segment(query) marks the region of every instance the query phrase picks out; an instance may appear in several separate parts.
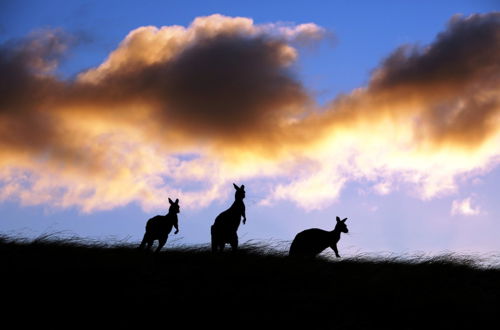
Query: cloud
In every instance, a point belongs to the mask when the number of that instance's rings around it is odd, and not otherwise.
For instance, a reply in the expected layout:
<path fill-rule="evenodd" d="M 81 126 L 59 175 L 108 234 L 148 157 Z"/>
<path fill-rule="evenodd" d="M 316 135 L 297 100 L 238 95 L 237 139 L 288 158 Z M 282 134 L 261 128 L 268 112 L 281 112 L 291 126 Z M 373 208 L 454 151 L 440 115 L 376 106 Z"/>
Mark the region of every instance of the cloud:
<path fill-rule="evenodd" d="M 449 22 L 447 30 L 438 35 L 434 43 L 425 47 L 412 46 L 408 45 L 401 47 L 391 54 L 374 73 L 368 91 L 381 101 L 395 103 L 399 101 L 418 107 L 417 113 L 420 117 L 418 123 L 420 134 L 416 136 L 423 143 L 427 142 L 438 146 L 447 144 L 474 147 L 479 145 L 496 132 L 498 121 L 498 111 L 500 103 L 498 93 L 500 65 L 498 58 L 500 51 L 500 36 L 498 32 L 500 21 L 500 13 L 473 15 L 465 18 L 459 15 L 454 16 Z"/>
<path fill-rule="evenodd" d="M 472 216 L 481 214 L 482 212 L 479 206 L 474 206 L 473 204 L 472 197 L 469 197 L 462 200 L 455 200 L 452 202 L 451 213 L 453 215 L 459 215 Z"/>
<path fill-rule="evenodd" d="M 254 25 L 251 19 L 214 15 L 196 19 L 188 28 L 173 26 L 160 28 L 144 27 L 133 30 L 101 66 L 82 73 L 74 80 L 62 80 L 52 73 L 68 45 L 69 38 L 60 31 L 46 30 L 3 46 L 0 55 L 1 85 L 3 98 L 0 102 L 2 188 L 2 198 L 19 198 L 24 205 L 44 203 L 62 207 L 75 205 L 86 211 L 111 208 L 137 201 L 146 208 L 164 202 L 166 194 L 179 195 L 192 206 L 203 206 L 220 196 L 219 185 L 236 177 L 250 177 L 262 171 L 255 162 L 242 166 L 230 162 L 232 153 L 255 159 L 253 150 L 261 150 L 268 154 L 277 149 L 282 133 L 280 127 L 297 114 L 302 114 L 305 106 L 311 102 L 300 81 L 295 78 L 291 67 L 297 56 L 297 50 L 287 43 L 306 39 L 317 40 L 324 30 L 312 24 L 293 26 Z M 196 191 L 190 193 L 180 187 L 196 181 Z"/>
<path fill-rule="evenodd" d="M 391 191 L 391 183 L 389 182 L 381 182 L 377 184 L 373 187 L 373 188 L 377 194 L 384 195 L 386 195 L 390 193 Z"/>
<path fill-rule="evenodd" d="M 434 42 L 426 46 L 406 45 L 395 50 L 374 70 L 368 85 L 336 98 L 319 113 L 309 116 L 301 122 L 300 129 L 309 132 L 314 131 L 318 147 L 309 153 L 318 163 L 327 164 L 324 169 L 335 173 L 344 180 L 365 180 L 374 181 L 376 187 L 389 181 L 396 185 L 410 185 L 417 196 L 427 199 L 457 190 L 456 176 L 487 171 L 498 164 L 498 154 L 500 107 L 500 64 L 497 57 L 500 52 L 500 13 L 465 16 L 454 16 L 450 21 L 446 30 L 438 35 Z M 307 181 L 306 177 L 299 182 Z"/>
<path fill-rule="evenodd" d="M 24 204 L 44 204 L 60 207 L 75 206 L 86 212 L 111 208 L 136 202 L 146 209 L 163 207 L 168 197 L 179 198 L 186 207 L 203 207 L 230 192 L 226 187 L 231 181 L 244 182 L 267 182 L 254 188 L 264 196 L 261 203 L 270 204 L 278 200 L 292 200 L 305 209 L 317 209 L 336 201 L 344 186 L 351 181 L 368 181 L 381 192 L 390 187 L 406 187 L 420 198 L 429 198 L 456 191 L 456 176 L 481 174 L 498 165 L 500 65 L 498 61 L 500 13 L 467 16 L 455 16 L 431 44 L 423 47 L 407 45 L 395 50 L 374 70 L 368 85 L 336 98 L 324 107 L 318 105 L 299 79 L 294 64 L 299 56 L 298 47 L 308 46 L 328 37 L 328 32 L 312 23 L 298 25 L 256 24 L 249 18 L 215 15 L 196 18 L 189 26 L 141 27 L 130 32 L 101 65 L 81 73 L 75 80 L 64 80 L 53 74 L 58 62 L 74 40 L 61 31 L 47 30 L 1 46 L 0 54 L 0 109 L 0 200 L 17 199 Z"/>

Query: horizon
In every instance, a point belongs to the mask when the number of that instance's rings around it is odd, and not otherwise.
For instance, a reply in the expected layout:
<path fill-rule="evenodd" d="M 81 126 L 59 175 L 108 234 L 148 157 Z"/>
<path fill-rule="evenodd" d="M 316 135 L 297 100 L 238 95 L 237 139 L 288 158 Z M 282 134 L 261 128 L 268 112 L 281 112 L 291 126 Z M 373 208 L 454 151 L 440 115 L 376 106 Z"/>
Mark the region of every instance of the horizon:
<path fill-rule="evenodd" d="M 208 3 L 183 2 L 123 2 L 5 1 L 0 8 L 0 215 L 0 234 L 32 238 L 49 233 L 67 233 L 88 239 L 141 241 L 147 219 L 168 211 L 168 198 L 180 199 L 179 235 L 170 234 L 165 249 L 174 244 L 204 244 L 210 242 L 210 227 L 218 214 L 228 208 L 234 200 L 234 184 L 245 185 L 247 224 L 239 226 L 240 241 L 291 241 L 298 232 L 309 228 L 334 229 L 336 216 L 347 219 L 349 231 L 338 243 L 342 257 L 361 253 L 439 253 L 443 251 L 482 254 L 500 250 L 500 204 L 495 194 L 500 180 L 500 36 L 500 13 L 492 1 L 456 1 L 405 3 L 390 1 L 376 4 L 364 1 L 325 4 L 313 1 L 236 4 L 226 0 Z"/>

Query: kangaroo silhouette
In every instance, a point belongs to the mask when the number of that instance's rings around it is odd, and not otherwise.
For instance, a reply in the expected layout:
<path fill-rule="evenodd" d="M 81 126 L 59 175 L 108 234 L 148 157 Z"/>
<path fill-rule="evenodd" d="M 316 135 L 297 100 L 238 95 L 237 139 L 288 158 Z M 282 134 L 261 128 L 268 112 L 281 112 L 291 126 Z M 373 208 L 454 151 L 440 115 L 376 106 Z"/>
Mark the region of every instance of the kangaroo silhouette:
<path fill-rule="evenodd" d="M 178 218 L 177 214 L 180 213 L 179 202 L 178 198 L 174 203 L 170 198 L 168 198 L 170 205 L 168 214 L 164 215 L 157 215 L 147 221 L 145 234 L 141 243 L 138 249 L 143 249 L 146 244 L 147 246 L 147 250 L 149 250 L 156 239 L 160 243 L 154 253 L 158 253 L 167 242 L 168 236 L 174 226 L 176 230 L 173 234 L 177 234 L 179 232 L 178 223 Z"/>
<path fill-rule="evenodd" d="M 337 223 L 333 231 L 327 231 L 315 228 L 302 231 L 296 235 L 291 245 L 289 253 L 290 256 L 297 256 L 314 257 L 320 253 L 328 247 L 329 247 L 334 251 L 337 258 L 341 257 L 340 256 L 337 248 L 337 244 L 340 239 L 341 233 L 348 233 L 348 229 L 345 223 L 347 218 L 341 220 L 337 215 L 336 219 Z"/>
<path fill-rule="evenodd" d="M 217 216 L 214 223 L 211 227 L 211 234 L 212 252 L 223 251 L 226 243 L 231 244 L 232 251 L 236 251 L 238 247 L 238 241 L 237 230 L 240 224 L 241 218 L 242 216 L 244 225 L 246 222 L 245 205 L 243 201 L 245 197 L 244 184 L 239 187 L 233 183 L 234 188 L 236 189 L 235 196 L 235 200 L 229 209 L 225 210 Z"/>

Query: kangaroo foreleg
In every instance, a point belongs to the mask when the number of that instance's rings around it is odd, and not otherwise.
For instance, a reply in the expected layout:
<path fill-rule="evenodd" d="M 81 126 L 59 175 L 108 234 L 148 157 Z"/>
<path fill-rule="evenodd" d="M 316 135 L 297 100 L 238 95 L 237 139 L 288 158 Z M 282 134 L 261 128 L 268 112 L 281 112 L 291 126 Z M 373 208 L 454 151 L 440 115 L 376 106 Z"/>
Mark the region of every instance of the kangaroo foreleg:
<path fill-rule="evenodd" d="M 337 258 L 340 258 L 340 256 L 338 252 L 337 245 L 335 244 L 334 243 L 331 247 L 333 251 L 334 251 Z"/>

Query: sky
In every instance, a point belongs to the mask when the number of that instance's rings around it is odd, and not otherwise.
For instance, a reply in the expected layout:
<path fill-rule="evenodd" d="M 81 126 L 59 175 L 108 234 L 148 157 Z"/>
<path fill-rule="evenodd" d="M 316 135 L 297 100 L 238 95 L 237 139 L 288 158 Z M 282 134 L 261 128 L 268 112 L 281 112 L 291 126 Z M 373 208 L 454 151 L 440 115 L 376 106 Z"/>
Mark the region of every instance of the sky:
<path fill-rule="evenodd" d="M 137 243 L 142 237 L 147 218 L 168 212 L 168 198 L 180 199 L 179 235 L 171 235 L 168 244 L 205 244 L 210 241 L 209 229 L 216 216 L 234 201 L 233 182 L 246 188 L 247 223 L 239 228 L 240 241 L 289 242 L 297 232 L 311 227 L 333 230 L 336 216 L 346 218 L 350 233 L 339 242 L 340 254 L 371 253 L 494 252 L 500 250 L 500 205 L 496 189 L 500 180 L 500 7 L 493 1 L 251 1 L 6 1 L 0 1 L 0 234 L 32 238 L 48 234 Z"/>

